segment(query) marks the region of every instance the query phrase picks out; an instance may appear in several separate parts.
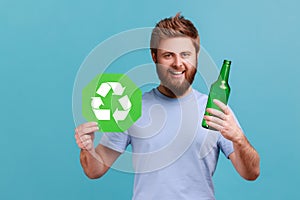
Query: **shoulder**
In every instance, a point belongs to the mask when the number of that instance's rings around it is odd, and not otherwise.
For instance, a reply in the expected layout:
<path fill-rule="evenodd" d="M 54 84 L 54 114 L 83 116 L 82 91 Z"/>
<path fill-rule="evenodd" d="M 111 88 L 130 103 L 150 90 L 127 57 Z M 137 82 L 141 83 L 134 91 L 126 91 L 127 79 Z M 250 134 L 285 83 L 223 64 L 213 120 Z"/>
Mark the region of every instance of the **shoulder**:
<path fill-rule="evenodd" d="M 208 98 L 208 95 L 202 93 L 195 89 L 192 90 L 192 91 L 196 99 L 200 102 L 206 103 Z"/>
<path fill-rule="evenodd" d="M 142 98 L 142 100 L 143 104 L 147 102 L 152 102 L 155 98 L 155 94 L 154 89 L 151 90 L 143 93 Z"/>
<path fill-rule="evenodd" d="M 154 88 L 149 91 L 143 93 L 142 99 L 145 100 L 153 98 L 155 94 L 154 90 L 156 90 Z"/>

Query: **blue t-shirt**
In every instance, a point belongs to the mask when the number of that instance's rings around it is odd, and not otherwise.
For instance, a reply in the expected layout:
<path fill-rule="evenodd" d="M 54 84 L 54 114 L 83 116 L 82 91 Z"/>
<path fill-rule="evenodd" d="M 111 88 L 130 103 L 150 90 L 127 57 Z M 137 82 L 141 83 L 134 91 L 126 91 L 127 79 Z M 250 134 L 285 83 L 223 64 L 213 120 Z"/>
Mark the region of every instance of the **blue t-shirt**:
<path fill-rule="evenodd" d="M 215 171 L 220 150 L 222 151 L 227 158 L 233 151 L 233 146 L 232 142 L 224 138 L 219 132 L 206 129 L 201 126 L 203 116 L 207 100 L 207 95 L 202 94 L 195 90 L 181 98 L 169 98 L 158 91 L 158 89 L 154 89 L 143 95 L 142 108 L 142 117 L 124 133 L 104 133 L 101 139 L 100 143 L 105 146 L 123 153 L 129 144 L 132 146 L 132 154 L 133 166 L 135 173 L 133 197 L 134 200 L 149 200 L 147 199 L 164 200 L 168 199 L 177 200 L 181 200 L 185 199 L 192 200 L 196 199 L 207 200 L 215 199 L 212 178 Z"/>

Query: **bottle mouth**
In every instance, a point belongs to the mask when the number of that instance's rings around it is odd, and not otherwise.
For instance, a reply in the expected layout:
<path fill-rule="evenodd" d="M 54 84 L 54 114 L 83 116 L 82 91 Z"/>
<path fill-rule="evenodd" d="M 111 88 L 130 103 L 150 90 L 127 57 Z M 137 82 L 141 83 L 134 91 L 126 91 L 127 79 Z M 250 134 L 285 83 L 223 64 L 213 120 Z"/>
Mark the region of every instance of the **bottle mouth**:
<path fill-rule="evenodd" d="M 223 64 L 231 65 L 231 61 L 229 60 L 224 60 Z"/>

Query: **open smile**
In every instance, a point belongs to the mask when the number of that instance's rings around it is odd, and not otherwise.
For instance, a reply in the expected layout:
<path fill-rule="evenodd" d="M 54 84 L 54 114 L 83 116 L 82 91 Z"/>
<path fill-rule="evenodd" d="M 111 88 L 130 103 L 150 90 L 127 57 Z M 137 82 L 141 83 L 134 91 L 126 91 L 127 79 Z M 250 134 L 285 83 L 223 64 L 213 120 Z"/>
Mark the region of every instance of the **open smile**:
<path fill-rule="evenodd" d="M 185 73 L 185 70 L 181 71 L 169 70 L 168 70 L 171 74 L 176 76 L 181 75 Z"/>

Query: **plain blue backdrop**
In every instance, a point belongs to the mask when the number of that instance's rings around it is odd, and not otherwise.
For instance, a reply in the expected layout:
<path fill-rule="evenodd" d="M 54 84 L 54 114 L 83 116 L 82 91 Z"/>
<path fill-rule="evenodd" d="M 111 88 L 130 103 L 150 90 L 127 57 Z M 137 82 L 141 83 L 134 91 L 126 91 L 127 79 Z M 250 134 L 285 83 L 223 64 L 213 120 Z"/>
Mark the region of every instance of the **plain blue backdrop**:
<path fill-rule="evenodd" d="M 300 23 L 299 0 L 257 0 L 249 1 L 227 0 L 204 1 L 200 0 L 128 1 L 69 1 L 47 0 L 43 1 L 31 0 L 24 1 L 0 0 L 0 86 L 1 90 L 0 107 L 0 149 L 0 199 L 6 200 L 69 199 L 130 199 L 132 193 L 133 175 L 127 173 L 111 170 L 100 180 L 89 180 L 83 173 L 79 163 L 79 151 L 74 140 L 74 123 L 72 113 L 72 91 L 77 71 L 85 58 L 94 47 L 109 37 L 120 32 L 135 28 L 154 26 L 160 19 L 174 15 L 179 11 L 186 17 L 195 23 L 201 36 L 201 43 L 218 66 L 225 57 L 233 60 L 230 82 L 232 89 L 230 103 L 249 139 L 261 155 L 261 175 L 255 182 L 248 182 L 239 177 L 229 162 L 222 155 L 214 178 L 217 199 L 232 200 L 272 199 L 273 200 L 300 199 L 299 187 L 300 173 L 299 153 L 300 125 L 299 87 L 300 61 L 299 51 L 300 47 Z"/>

